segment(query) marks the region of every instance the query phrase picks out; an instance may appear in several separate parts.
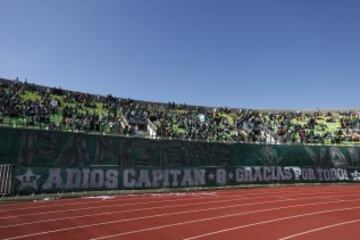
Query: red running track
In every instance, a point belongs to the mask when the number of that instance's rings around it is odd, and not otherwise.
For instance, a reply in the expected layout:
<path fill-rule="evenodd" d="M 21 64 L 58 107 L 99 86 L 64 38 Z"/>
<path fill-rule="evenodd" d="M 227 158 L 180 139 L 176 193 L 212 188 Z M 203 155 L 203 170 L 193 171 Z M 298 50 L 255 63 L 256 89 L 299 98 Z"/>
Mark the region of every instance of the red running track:
<path fill-rule="evenodd" d="M 185 240 L 204 239 L 297 240 L 301 239 L 326 240 L 337 239 L 356 240 L 360 239 L 360 185 L 329 185 L 325 186 L 298 186 L 252 189 L 240 189 L 171 194 L 151 194 L 120 196 L 105 199 L 97 198 L 89 198 L 0 204 L 0 239 L 79 239 L 123 239 L 127 240 L 166 239 L 181 239 Z"/>

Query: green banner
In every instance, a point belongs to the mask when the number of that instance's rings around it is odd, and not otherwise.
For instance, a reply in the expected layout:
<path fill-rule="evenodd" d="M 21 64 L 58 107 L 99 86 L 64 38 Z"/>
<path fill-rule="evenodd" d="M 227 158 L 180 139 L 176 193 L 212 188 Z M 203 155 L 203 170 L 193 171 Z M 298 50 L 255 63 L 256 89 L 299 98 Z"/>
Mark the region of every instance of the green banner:
<path fill-rule="evenodd" d="M 10 163 L 23 166 L 39 166 L 43 167 L 62 166 L 75 166 L 80 167 L 92 165 L 117 165 L 123 167 L 148 167 L 152 166 L 173 167 L 213 165 L 224 165 L 228 163 L 230 155 L 229 149 L 229 145 L 220 143 L 195 142 L 171 140 L 156 140 L 141 138 L 82 134 L 35 130 L 4 128 L 0 128 L 0 163 Z"/>
<path fill-rule="evenodd" d="M 172 188 L 197 187 L 216 186 L 252 184 L 268 183 L 325 182 L 360 182 L 360 169 L 356 168 L 345 168 L 339 167 L 329 168 L 311 167 L 283 166 L 242 166 L 238 167 L 210 167 L 188 168 L 131 168 L 103 167 L 73 168 L 50 168 L 28 167 L 20 167 L 16 168 L 14 179 L 15 183 L 14 193 L 53 192 L 94 190 L 131 189 Z"/>
<path fill-rule="evenodd" d="M 33 167 L 29 168 L 23 167 L 17 167 L 15 170 L 15 174 L 14 179 L 15 183 L 14 192 L 19 193 L 46 192 L 78 191 L 83 190 L 98 190 L 119 189 L 119 169 L 116 167 L 74 168 L 49 168 Z"/>
<path fill-rule="evenodd" d="M 231 156 L 230 165 L 273 166 L 315 166 L 328 167 L 347 166 L 360 167 L 360 147 L 329 146 L 290 145 L 240 144 L 238 143 L 231 145 Z"/>
<path fill-rule="evenodd" d="M 0 164 L 9 163 L 17 166 L 48 167 L 84 167 L 92 165 L 114 165 L 124 168 L 151 167 L 174 168 L 212 166 L 221 166 L 225 167 L 236 166 L 307 166 L 330 167 L 360 167 L 360 147 L 330 146 L 282 145 L 231 143 L 216 143 L 173 140 L 157 140 L 142 138 L 97 135 L 36 130 L 8 128 L 0 128 Z"/>

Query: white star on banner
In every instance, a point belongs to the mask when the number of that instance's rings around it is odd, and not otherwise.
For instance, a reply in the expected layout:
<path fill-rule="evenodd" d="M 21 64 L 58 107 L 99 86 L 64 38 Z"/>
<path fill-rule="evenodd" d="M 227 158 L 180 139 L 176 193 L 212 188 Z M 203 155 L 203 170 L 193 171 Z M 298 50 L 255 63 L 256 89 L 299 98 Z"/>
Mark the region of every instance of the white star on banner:
<path fill-rule="evenodd" d="M 37 180 L 42 176 L 40 175 L 35 175 L 30 168 L 28 168 L 25 174 L 21 175 L 17 175 L 16 178 L 17 179 L 21 182 L 21 187 L 20 185 L 19 190 L 21 190 L 27 187 L 32 187 L 32 188 L 37 190 L 38 188 L 37 184 Z"/>
<path fill-rule="evenodd" d="M 233 175 L 234 176 L 232 172 L 230 172 L 229 174 L 228 172 L 228 177 L 229 179 L 233 179 Z"/>
<path fill-rule="evenodd" d="M 359 173 L 356 169 L 353 173 L 351 173 L 352 176 L 354 181 L 360 181 L 360 171 Z"/>
<path fill-rule="evenodd" d="M 209 181 L 210 180 L 214 180 L 215 176 L 213 173 L 212 173 L 208 174 Z"/>

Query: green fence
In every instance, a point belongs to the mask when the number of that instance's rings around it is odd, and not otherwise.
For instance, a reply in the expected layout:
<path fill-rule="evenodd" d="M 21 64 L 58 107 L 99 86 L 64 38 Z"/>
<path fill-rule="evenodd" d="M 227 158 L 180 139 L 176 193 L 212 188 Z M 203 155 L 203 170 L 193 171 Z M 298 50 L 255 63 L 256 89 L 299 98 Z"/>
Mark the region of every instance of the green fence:
<path fill-rule="evenodd" d="M 185 141 L 167 140 L 154 140 L 141 138 L 110 136 L 81 134 L 47 131 L 4 128 L 0 128 L 0 163 L 10 163 L 23 166 L 39 166 L 43 167 L 60 166 L 86 166 L 95 164 L 102 165 L 117 165 L 125 167 L 146 166 L 178 167 L 185 166 L 224 165 L 228 164 L 230 155 L 230 150 L 229 145 L 218 143 L 194 143 Z"/>
<path fill-rule="evenodd" d="M 236 166 L 240 165 L 261 166 L 263 165 L 268 166 L 278 165 L 283 166 L 309 166 L 330 167 L 347 166 L 359 167 L 360 147 L 330 146 L 291 145 L 274 145 L 252 144 L 241 144 L 237 143 L 230 146 L 230 158 L 229 165 Z"/>
<path fill-rule="evenodd" d="M 240 167 L 209 167 L 187 168 L 132 168 L 104 167 L 70 168 L 51 168 L 29 167 L 17 167 L 15 173 L 15 193 L 51 192 L 99 190 L 128 189 L 171 188 L 218 186 L 269 183 L 295 183 L 299 182 L 303 183 L 310 182 L 360 182 L 360 173 L 359 169 L 353 168 L 344 168 L 340 167 L 334 168 L 307 167 L 257 166 L 249 167 L 244 166 Z"/>
<path fill-rule="evenodd" d="M 142 189 L 147 188 L 213 186 L 246 184 L 251 183 L 294 182 L 313 182 L 360 181 L 359 161 L 360 147 L 291 145 L 248 144 L 242 143 L 215 143 L 172 140 L 156 140 L 141 138 L 110 136 L 10 128 L 0 128 L 0 164 L 10 164 L 14 166 L 13 188 L 15 193 L 45 192 L 106 189 Z"/>
<path fill-rule="evenodd" d="M 114 165 L 122 167 L 163 167 L 167 168 L 182 167 L 223 166 L 271 166 L 275 165 L 284 166 L 355 167 L 360 167 L 360 147 L 330 146 L 284 145 L 249 144 L 241 143 L 217 143 L 171 140 L 155 140 L 139 138 L 81 134 L 47 131 L 7 128 L 0 128 L 0 163 L 4 164 L 8 163 L 23 166 L 50 167 L 82 167 L 92 165 Z"/>

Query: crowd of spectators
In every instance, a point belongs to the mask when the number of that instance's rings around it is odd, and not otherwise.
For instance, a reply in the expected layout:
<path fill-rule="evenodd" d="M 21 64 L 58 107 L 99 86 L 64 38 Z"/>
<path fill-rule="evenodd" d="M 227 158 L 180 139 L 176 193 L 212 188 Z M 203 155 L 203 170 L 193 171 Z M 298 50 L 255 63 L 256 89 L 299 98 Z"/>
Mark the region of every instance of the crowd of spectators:
<path fill-rule="evenodd" d="M 137 135 L 190 140 L 215 141 L 236 141 L 278 143 L 312 143 L 325 144 L 353 143 L 360 141 L 360 111 L 310 111 L 306 112 L 298 111 L 265 111 L 246 109 L 214 108 L 194 106 L 189 106 L 185 104 L 178 104 L 171 102 L 167 104 L 146 102 L 129 99 L 122 99 L 111 96 L 102 96 L 63 90 L 59 88 L 49 88 L 17 81 L 0 80 L 0 124 L 9 124 L 16 126 L 37 127 L 52 130 L 107 133 L 125 135 Z"/>

